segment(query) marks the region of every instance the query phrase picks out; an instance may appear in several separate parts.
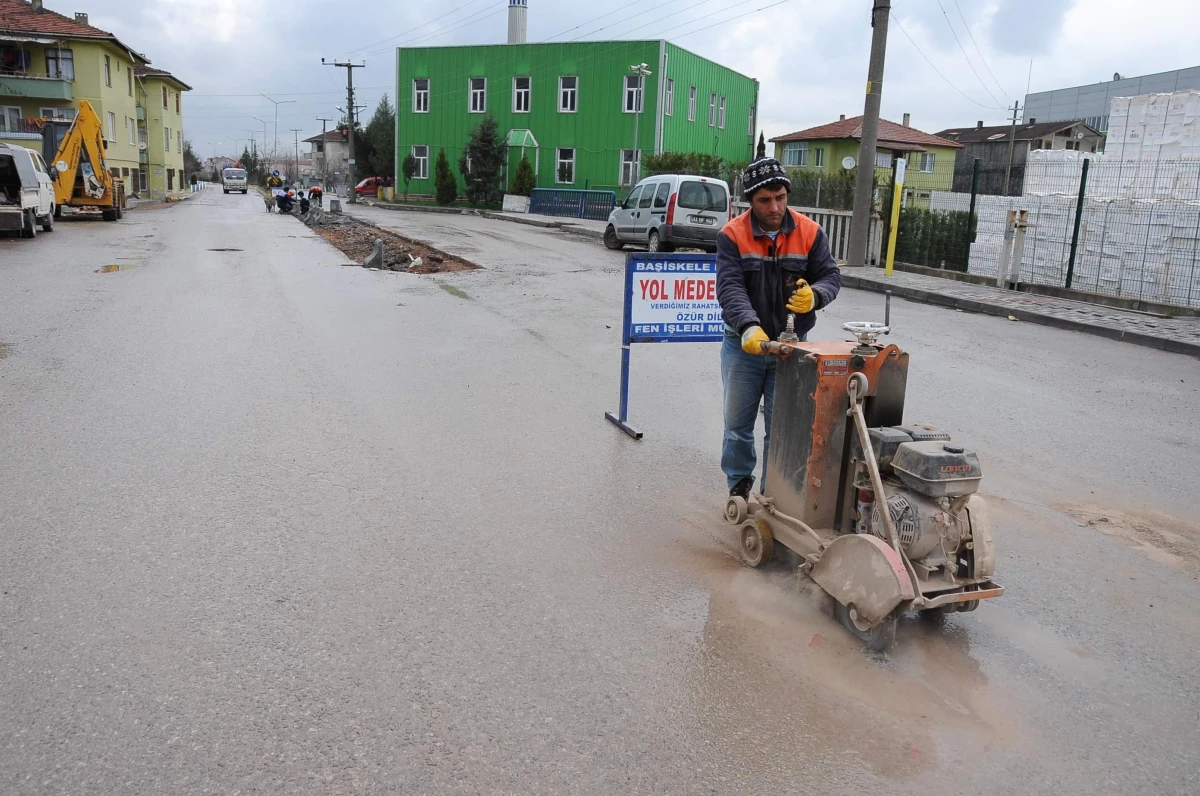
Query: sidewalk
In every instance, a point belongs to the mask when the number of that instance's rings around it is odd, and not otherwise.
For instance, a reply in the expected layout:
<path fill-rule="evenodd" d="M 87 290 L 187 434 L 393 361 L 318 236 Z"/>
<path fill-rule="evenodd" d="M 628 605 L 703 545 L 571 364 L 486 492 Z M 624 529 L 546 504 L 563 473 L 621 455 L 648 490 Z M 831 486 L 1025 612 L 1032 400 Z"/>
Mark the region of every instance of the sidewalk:
<path fill-rule="evenodd" d="M 470 214 L 492 219 L 551 229 L 602 239 L 607 222 L 565 217 L 557 217 L 533 214 L 483 210 L 476 210 L 454 207 L 444 207 L 398 204 L 367 199 L 359 202 L 376 208 L 402 212 L 420 212 L 444 214 Z M 343 202 L 343 206 L 349 203 Z"/>
<path fill-rule="evenodd" d="M 1172 317 L 1119 309 L 1076 301 L 960 282 L 948 279 L 898 271 L 888 278 L 882 269 L 871 267 L 860 268 L 844 267 L 842 273 L 844 286 L 881 293 L 890 290 L 894 296 L 969 312 L 993 315 L 1116 339 L 1162 350 L 1200 357 L 1200 317 Z"/>

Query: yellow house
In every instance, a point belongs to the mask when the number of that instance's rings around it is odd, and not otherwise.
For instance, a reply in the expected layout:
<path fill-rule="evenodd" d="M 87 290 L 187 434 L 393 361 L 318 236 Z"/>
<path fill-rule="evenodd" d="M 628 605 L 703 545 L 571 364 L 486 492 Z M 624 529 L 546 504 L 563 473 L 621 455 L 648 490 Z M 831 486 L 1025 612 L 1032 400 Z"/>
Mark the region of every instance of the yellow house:
<path fill-rule="evenodd" d="M 87 13 L 75 13 L 73 18 L 45 9 L 42 0 L 0 0 L 0 140 L 41 150 L 41 134 L 32 120 L 42 117 L 74 118 L 80 100 L 87 99 L 99 115 L 108 145 L 106 155 L 110 169 L 125 182 L 127 195 L 141 194 L 144 189 L 157 198 L 181 190 L 177 176 L 182 167 L 182 151 L 177 165 L 168 159 L 178 150 L 175 140 L 158 161 L 163 179 L 154 181 L 153 142 L 161 149 L 165 146 L 165 132 L 145 120 L 151 105 L 139 107 L 138 98 L 147 78 L 156 81 L 149 90 L 159 92 L 159 82 L 172 84 L 168 91 L 188 90 L 186 86 L 166 73 L 152 70 L 140 80 L 136 69 L 149 65 L 149 60 L 106 31 L 90 26 Z M 170 106 L 159 114 L 159 124 L 170 127 L 172 136 L 182 129 L 181 102 L 168 99 Z M 167 184 L 167 168 L 174 169 L 173 189 Z"/>
<path fill-rule="evenodd" d="M 139 83 L 138 97 L 139 137 L 147 146 L 140 152 L 143 162 L 138 193 L 143 197 L 160 198 L 176 195 L 189 189 L 184 171 L 182 119 L 182 93 L 192 88 L 165 71 L 146 66 L 135 67 L 135 75 Z"/>

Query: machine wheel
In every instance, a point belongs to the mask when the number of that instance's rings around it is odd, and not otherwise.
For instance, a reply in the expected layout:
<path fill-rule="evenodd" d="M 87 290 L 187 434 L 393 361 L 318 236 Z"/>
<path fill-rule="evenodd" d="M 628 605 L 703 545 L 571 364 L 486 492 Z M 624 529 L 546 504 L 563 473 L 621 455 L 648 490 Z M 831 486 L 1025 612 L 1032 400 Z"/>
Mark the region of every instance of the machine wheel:
<path fill-rule="evenodd" d="M 54 209 L 43 218 L 41 222 L 42 228 L 44 232 L 52 232 L 54 229 L 54 219 L 58 209 Z"/>
<path fill-rule="evenodd" d="M 761 566 L 771 559 L 773 552 L 773 537 L 768 526 L 764 523 L 750 521 L 743 524 L 741 531 L 741 542 L 739 550 L 743 562 L 748 566 L 756 568 Z"/>
<path fill-rule="evenodd" d="M 124 208 L 122 204 L 118 204 L 115 210 L 116 215 L 116 219 L 119 220 L 123 218 L 124 214 Z"/>
<path fill-rule="evenodd" d="M 32 209 L 26 212 L 21 235 L 24 238 L 31 239 L 36 237 L 37 231 L 37 225 L 36 212 Z"/>
<path fill-rule="evenodd" d="M 243 190 L 240 192 L 244 195 L 248 194 L 247 193 L 247 190 Z"/>
<path fill-rule="evenodd" d="M 62 206 L 57 205 L 54 207 L 53 216 L 56 219 L 62 219 Z"/>
<path fill-rule="evenodd" d="M 231 192 L 227 189 L 223 189 L 223 193 L 227 195 Z"/>
<path fill-rule="evenodd" d="M 114 222 L 118 220 L 117 210 L 114 208 L 110 209 L 104 209 L 102 212 L 102 219 L 106 222 Z"/>
<path fill-rule="evenodd" d="M 872 649 L 878 652 L 885 652 L 894 644 L 898 617 L 896 613 L 890 615 L 873 628 L 860 626 L 854 606 L 847 606 L 835 601 L 834 606 L 835 618 L 848 630 Z"/>
<path fill-rule="evenodd" d="M 623 248 L 623 242 L 618 238 L 614 226 L 610 225 L 605 230 L 603 241 L 606 247 L 611 250 L 619 250 Z"/>
<path fill-rule="evenodd" d="M 748 510 L 747 503 L 745 499 L 738 495 L 733 495 L 728 498 L 725 508 L 725 519 L 730 523 L 736 525 L 743 523 L 747 519 Z"/>

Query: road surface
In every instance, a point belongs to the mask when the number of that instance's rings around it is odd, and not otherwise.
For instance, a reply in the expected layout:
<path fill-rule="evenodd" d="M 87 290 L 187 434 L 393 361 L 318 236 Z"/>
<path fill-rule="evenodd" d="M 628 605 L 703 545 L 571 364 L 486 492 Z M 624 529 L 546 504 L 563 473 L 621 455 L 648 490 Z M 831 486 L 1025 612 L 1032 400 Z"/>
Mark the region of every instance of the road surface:
<path fill-rule="evenodd" d="M 936 423 L 979 450 L 999 523 L 1001 600 L 935 628 L 906 620 L 892 656 L 871 655 L 801 597 L 787 573 L 744 570 L 731 556 L 729 528 L 721 522 L 720 395 L 715 345 L 637 347 L 630 417 L 647 435 L 635 444 L 602 419 L 616 405 L 622 257 L 585 238 L 474 217 L 355 210 L 487 266 L 480 272 L 424 277 L 344 267 L 345 258 L 293 219 L 264 214 L 259 199 L 208 191 L 175 208 L 136 210 L 118 224 L 66 222 L 36 240 L 0 239 L 0 592 L 0 791 L 6 794 L 743 793 L 895 794 L 1194 793 L 1200 788 L 1200 491 L 1199 362 L 1077 334 L 897 301 L 892 339 L 912 353 L 907 417 Z M 839 337 L 842 321 L 880 317 L 878 296 L 847 291 L 821 316 L 814 336 Z"/>

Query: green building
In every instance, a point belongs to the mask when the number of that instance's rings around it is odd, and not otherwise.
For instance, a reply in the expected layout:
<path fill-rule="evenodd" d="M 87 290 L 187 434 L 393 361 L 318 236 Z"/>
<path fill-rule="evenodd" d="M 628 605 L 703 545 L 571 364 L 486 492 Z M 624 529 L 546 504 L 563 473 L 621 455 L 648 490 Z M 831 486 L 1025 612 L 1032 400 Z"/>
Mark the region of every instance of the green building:
<path fill-rule="evenodd" d="M 758 82 L 662 40 L 400 48 L 397 52 L 397 167 L 410 152 L 418 160 L 418 172 L 408 189 L 415 194 L 433 194 L 434 163 L 443 147 L 463 192 L 464 184 L 457 162 L 472 132 L 487 113 L 493 115 L 509 141 L 509 181 L 523 152 L 535 167 L 538 188 L 620 190 L 638 181 L 642 156 L 668 151 L 709 153 L 737 163 L 750 160 L 754 152 Z M 636 74 L 637 65 L 645 65 L 646 75 Z"/>

